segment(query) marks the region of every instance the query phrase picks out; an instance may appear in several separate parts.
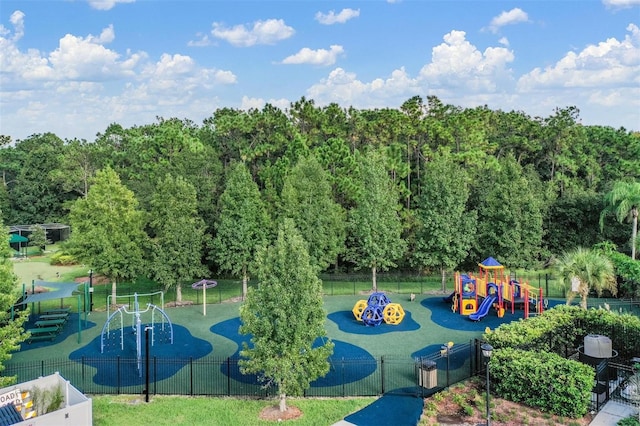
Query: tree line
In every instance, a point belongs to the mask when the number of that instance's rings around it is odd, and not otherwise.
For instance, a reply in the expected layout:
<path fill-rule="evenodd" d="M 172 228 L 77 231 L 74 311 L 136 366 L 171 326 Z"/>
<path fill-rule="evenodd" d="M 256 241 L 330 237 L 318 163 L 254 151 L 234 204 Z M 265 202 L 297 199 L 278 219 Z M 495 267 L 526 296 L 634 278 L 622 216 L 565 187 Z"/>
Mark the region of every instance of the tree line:
<path fill-rule="evenodd" d="M 636 186 L 640 176 L 640 133 L 620 128 L 581 125 L 577 107 L 558 108 L 548 117 L 529 117 L 525 112 L 493 110 L 487 107 L 463 108 L 442 103 L 437 97 L 415 97 L 404 102 L 399 109 L 358 109 L 331 104 L 322 107 L 303 97 L 284 111 L 272 105 L 246 111 L 228 108 L 218 109 L 200 125 L 186 119 L 158 117 L 156 123 L 125 128 L 115 122 L 93 140 L 62 140 L 52 133 L 36 134 L 18 142 L 1 136 L 0 163 L 1 174 L 0 207 L 4 224 L 69 223 L 73 232 L 66 249 L 79 259 L 116 282 L 145 274 L 170 288 L 192 278 L 224 274 L 241 278 L 246 291 L 258 249 L 272 243 L 285 220 L 290 219 L 306 243 L 312 266 L 318 271 L 365 269 L 370 272 L 375 289 L 377 272 L 398 269 L 445 275 L 455 268 L 470 269 L 489 255 L 511 268 L 538 268 L 569 250 L 610 241 L 621 253 L 632 253 L 630 226 L 608 212 L 612 188 L 621 181 Z"/>

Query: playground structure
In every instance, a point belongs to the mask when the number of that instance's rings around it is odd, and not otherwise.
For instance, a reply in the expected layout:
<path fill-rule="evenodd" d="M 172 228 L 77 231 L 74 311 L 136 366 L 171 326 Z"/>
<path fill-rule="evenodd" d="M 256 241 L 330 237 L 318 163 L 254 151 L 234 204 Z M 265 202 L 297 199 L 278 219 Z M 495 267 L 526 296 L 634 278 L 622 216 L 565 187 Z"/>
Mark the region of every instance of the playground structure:
<path fill-rule="evenodd" d="M 203 316 L 206 316 L 206 307 L 207 303 L 206 294 L 206 289 L 211 288 L 217 286 L 217 281 L 213 280 L 203 279 L 199 281 L 192 284 L 192 289 L 197 290 L 202 289 L 203 295 Z"/>
<path fill-rule="evenodd" d="M 455 291 L 448 297 L 443 299 L 447 302 L 451 302 L 453 311 L 469 317 L 472 321 L 478 321 L 487 315 L 493 306 L 496 310 L 498 317 L 503 317 L 506 311 L 510 310 L 514 314 L 517 305 L 521 305 L 524 311 L 524 317 L 528 319 L 532 306 L 536 314 L 542 313 L 544 309 L 544 301 L 542 288 L 533 287 L 527 283 L 507 278 L 503 265 L 493 258 L 489 257 L 479 264 L 479 271 L 478 275 L 455 273 L 454 277 Z"/>
<path fill-rule="evenodd" d="M 103 354 L 109 340 L 117 338 L 119 333 L 120 350 L 124 350 L 124 314 L 132 315 L 132 323 L 131 328 L 136 340 L 136 354 L 138 374 L 142 378 L 142 339 L 143 331 L 150 331 L 151 340 L 150 341 L 152 347 L 156 340 L 156 332 L 158 338 L 163 339 L 173 345 L 173 326 L 169 318 L 162 308 L 148 302 L 144 309 L 141 309 L 138 298 L 140 296 L 153 296 L 159 294 L 162 302 L 162 306 L 164 306 L 164 292 L 155 292 L 157 293 L 127 295 L 121 296 L 116 296 L 116 298 L 129 298 L 133 297 L 133 308 L 129 309 L 127 305 L 123 305 L 109 315 L 110 295 L 107 299 L 107 319 L 102 329 L 100 342 L 101 348 Z M 143 329 L 142 315 L 150 312 L 150 322 Z M 112 328 L 111 326 L 114 319 L 119 319 L 119 327 Z M 160 315 L 161 322 L 158 324 L 155 317 L 157 311 Z"/>
<path fill-rule="evenodd" d="M 391 325 L 397 325 L 401 323 L 405 316 L 405 312 L 401 305 L 397 303 L 392 303 L 385 293 L 380 292 L 376 292 L 371 294 L 367 300 L 360 300 L 356 302 L 352 311 L 357 321 L 361 321 L 367 326 L 378 326 L 384 322 Z"/>

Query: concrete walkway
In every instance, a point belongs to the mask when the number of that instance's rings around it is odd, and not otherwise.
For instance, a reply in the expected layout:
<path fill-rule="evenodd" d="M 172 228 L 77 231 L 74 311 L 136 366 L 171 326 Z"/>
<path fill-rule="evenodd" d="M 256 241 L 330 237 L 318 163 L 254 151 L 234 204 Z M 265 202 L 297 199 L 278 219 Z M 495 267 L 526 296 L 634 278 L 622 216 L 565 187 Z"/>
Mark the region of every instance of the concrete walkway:
<path fill-rule="evenodd" d="M 619 421 L 632 415 L 638 415 L 638 409 L 632 406 L 623 404 L 616 401 L 609 400 L 605 405 L 598 413 L 594 419 L 590 424 L 590 426 L 615 426 Z"/>

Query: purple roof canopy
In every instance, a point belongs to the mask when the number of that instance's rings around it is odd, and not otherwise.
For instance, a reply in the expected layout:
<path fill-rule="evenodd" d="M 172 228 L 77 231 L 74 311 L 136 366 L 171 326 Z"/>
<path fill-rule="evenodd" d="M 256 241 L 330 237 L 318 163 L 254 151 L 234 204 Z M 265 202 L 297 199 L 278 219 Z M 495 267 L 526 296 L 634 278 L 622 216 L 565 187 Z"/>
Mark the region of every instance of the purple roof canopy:
<path fill-rule="evenodd" d="M 217 285 L 217 281 L 204 279 L 199 281 L 192 284 L 192 288 L 194 289 L 211 288 L 215 287 Z"/>

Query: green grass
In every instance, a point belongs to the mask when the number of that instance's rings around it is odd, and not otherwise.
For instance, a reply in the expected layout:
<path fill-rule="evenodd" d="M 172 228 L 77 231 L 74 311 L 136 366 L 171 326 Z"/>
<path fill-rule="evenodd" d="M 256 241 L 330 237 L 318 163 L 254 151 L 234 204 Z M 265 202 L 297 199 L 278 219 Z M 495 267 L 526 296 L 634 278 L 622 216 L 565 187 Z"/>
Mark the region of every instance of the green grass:
<path fill-rule="evenodd" d="M 231 425 L 238 426 L 271 425 L 275 422 L 259 421 L 259 413 L 265 407 L 276 404 L 276 401 L 226 398 L 158 396 L 153 396 L 148 404 L 144 402 L 144 397 L 127 395 L 117 396 L 92 396 L 93 424 L 97 426 L 128 426 L 132 424 L 151 424 L 155 426 L 168 425 L 174 426 L 185 425 Z M 373 402 L 376 398 L 350 398 L 324 399 L 306 398 L 304 399 L 288 399 L 288 405 L 297 407 L 304 413 L 300 419 L 285 422 L 288 424 L 298 426 L 307 425 L 330 425 Z"/>

